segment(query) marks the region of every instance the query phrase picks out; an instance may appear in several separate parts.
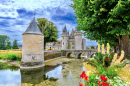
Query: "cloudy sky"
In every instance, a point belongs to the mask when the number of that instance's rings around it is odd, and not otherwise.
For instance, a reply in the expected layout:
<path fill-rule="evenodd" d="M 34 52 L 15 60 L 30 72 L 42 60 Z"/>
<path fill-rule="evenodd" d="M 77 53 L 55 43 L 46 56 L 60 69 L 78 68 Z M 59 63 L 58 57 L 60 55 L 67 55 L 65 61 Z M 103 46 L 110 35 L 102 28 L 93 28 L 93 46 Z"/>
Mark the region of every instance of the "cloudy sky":
<path fill-rule="evenodd" d="M 54 22 L 54 23 L 57 28 L 59 32 L 59 36 L 58 40 L 60 41 L 61 39 L 62 29 L 65 25 L 66 23 L 67 31 L 68 29 L 70 33 L 73 27 L 74 29 L 77 25 L 76 20 L 73 16 L 74 16 L 74 11 L 69 5 L 73 2 L 70 0 L 0 0 L 0 34 L 7 35 L 11 38 L 10 39 L 11 43 L 14 39 L 17 39 L 18 40 L 18 44 L 22 44 L 22 34 L 27 28 L 29 24 L 33 18 L 34 16 L 34 12 L 36 11 L 35 19 L 36 18 L 46 18 L 50 21 Z M 86 40 L 86 46 L 93 46 L 91 45 L 97 46 L 95 45 L 99 44 L 94 41 L 91 41 L 87 39 Z"/>

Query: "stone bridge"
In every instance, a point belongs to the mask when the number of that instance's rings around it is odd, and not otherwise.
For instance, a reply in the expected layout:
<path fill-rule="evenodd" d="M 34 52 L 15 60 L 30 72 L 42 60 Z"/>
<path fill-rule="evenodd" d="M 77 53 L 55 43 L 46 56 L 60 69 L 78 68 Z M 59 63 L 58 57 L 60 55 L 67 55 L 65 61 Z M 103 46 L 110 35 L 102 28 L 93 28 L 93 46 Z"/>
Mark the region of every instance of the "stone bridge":
<path fill-rule="evenodd" d="M 93 54 L 99 50 L 95 49 L 88 49 L 86 50 L 63 50 L 62 55 L 65 56 L 70 57 L 71 54 L 74 54 L 76 58 L 80 59 L 81 58 L 81 54 L 83 54 L 87 55 L 88 58 Z"/>

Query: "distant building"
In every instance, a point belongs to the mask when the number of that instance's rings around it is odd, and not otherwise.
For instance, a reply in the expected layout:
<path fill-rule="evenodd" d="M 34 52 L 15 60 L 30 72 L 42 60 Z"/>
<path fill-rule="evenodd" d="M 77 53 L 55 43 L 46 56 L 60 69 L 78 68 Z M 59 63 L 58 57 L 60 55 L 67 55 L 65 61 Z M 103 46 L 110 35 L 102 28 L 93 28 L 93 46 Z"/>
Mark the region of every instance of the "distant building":
<path fill-rule="evenodd" d="M 67 30 L 65 25 L 64 29 L 62 29 L 62 49 L 65 50 L 69 48 L 67 47 L 69 42 L 70 46 L 70 48 L 69 49 L 82 50 L 86 49 L 86 39 L 82 39 L 82 32 L 77 30 L 75 27 L 75 32 L 72 28 L 72 31 L 69 37 L 69 32 Z"/>
<path fill-rule="evenodd" d="M 46 43 L 46 50 L 50 49 L 55 50 L 61 49 L 62 48 L 61 45 L 62 42 L 60 41 L 58 42 L 50 42 Z"/>
<path fill-rule="evenodd" d="M 82 39 L 82 32 L 77 30 L 76 28 L 74 32 L 73 28 L 72 31 L 70 35 L 69 34 L 69 33 L 66 28 L 66 25 L 63 30 L 62 28 L 62 40 L 59 42 L 50 42 L 46 44 L 46 49 L 50 49 L 51 48 L 56 49 L 60 49 L 64 50 L 69 49 L 81 50 L 85 50 L 86 48 L 86 39 Z M 69 48 L 68 46 L 69 44 Z"/>
<path fill-rule="evenodd" d="M 22 49 L 22 45 L 18 45 L 19 49 Z"/>
<path fill-rule="evenodd" d="M 86 49 L 91 49 L 91 46 L 86 46 Z"/>

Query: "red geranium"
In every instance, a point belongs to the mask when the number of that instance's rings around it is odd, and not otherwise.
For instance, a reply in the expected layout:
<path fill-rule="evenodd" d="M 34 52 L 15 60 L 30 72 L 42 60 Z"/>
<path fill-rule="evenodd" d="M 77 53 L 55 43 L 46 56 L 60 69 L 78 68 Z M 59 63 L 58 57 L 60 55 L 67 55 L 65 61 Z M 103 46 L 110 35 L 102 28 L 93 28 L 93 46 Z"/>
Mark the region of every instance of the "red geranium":
<path fill-rule="evenodd" d="M 88 76 L 85 76 L 84 79 L 87 80 L 88 80 Z"/>
<path fill-rule="evenodd" d="M 109 83 L 105 83 L 102 81 L 103 82 L 99 81 L 98 80 L 98 85 L 109 86 Z"/>
<path fill-rule="evenodd" d="M 105 86 L 109 86 L 109 83 L 104 83 L 101 85 Z"/>
<path fill-rule="evenodd" d="M 83 86 L 82 83 L 79 83 L 79 86 Z"/>
<path fill-rule="evenodd" d="M 80 76 L 80 77 L 85 78 L 86 76 L 85 71 L 83 71 L 81 75 Z"/>
<path fill-rule="evenodd" d="M 102 80 L 107 81 L 107 79 L 105 75 L 101 75 L 100 78 Z"/>
<path fill-rule="evenodd" d="M 98 80 L 98 85 L 103 85 L 104 82 L 102 81 L 103 82 L 99 81 Z"/>

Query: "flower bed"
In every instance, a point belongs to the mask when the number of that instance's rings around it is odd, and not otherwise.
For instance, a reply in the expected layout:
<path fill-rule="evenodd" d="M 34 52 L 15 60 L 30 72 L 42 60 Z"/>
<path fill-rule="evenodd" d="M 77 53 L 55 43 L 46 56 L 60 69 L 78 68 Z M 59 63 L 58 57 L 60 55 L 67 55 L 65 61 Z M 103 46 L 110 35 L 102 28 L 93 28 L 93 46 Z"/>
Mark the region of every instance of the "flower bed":
<path fill-rule="evenodd" d="M 81 78 L 85 80 L 85 86 L 130 86 L 130 82 L 128 82 L 130 79 L 130 75 L 129 70 L 125 70 L 125 72 L 123 67 L 124 67 L 128 64 L 130 64 L 130 60 L 124 59 L 126 60 L 123 60 L 124 56 L 124 51 L 121 51 L 121 55 L 118 59 L 117 57 L 117 53 L 111 52 L 109 51 L 110 47 L 109 43 L 108 45 L 107 43 L 107 53 L 104 52 L 104 47 L 103 45 L 102 52 L 101 54 L 100 49 L 101 48 L 98 48 L 98 52 L 96 52 L 92 58 L 88 59 L 87 59 L 83 62 L 84 66 L 88 71 L 87 70 L 86 74 L 84 70 L 80 76 Z M 80 81 L 79 86 L 83 86 L 81 82 Z M 123 78 L 122 74 L 123 76 L 124 74 L 125 78 Z M 125 79 L 126 77 L 128 80 Z M 98 45 L 99 47 L 101 46 L 99 45 Z M 123 75 L 122 73 L 123 71 Z M 126 75 L 125 73 L 126 71 Z"/>

